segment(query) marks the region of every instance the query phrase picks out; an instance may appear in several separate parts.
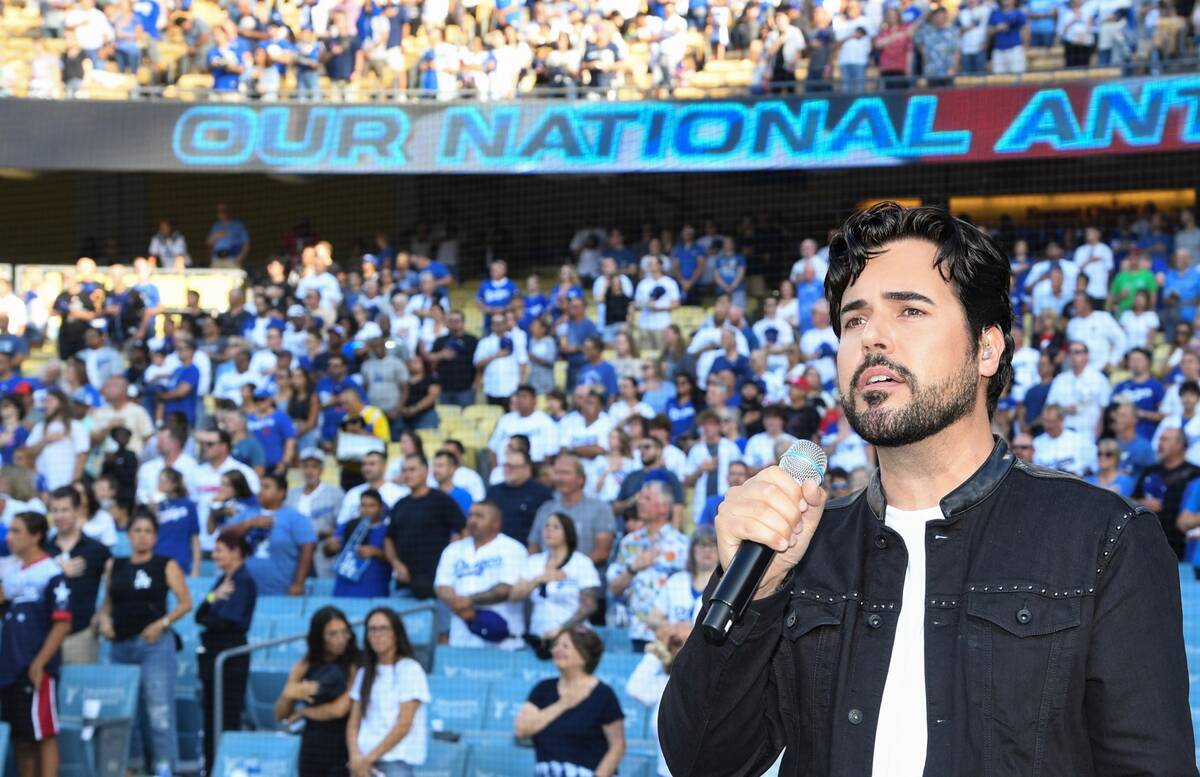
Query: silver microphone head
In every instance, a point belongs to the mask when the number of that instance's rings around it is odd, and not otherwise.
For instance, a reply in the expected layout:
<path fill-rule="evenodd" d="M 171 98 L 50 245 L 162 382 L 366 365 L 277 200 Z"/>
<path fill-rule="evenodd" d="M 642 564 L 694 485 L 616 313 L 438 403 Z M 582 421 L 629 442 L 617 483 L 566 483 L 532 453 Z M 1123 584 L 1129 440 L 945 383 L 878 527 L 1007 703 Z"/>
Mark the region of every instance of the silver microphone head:
<path fill-rule="evenodd" d="M 810 440 L 797 440 L 781 457 L 779 463 L 780 467 L 798 482 L 813 480 L 820 483 L 823 479 L 827 466 L 827 457 L 821 446 Z"/>

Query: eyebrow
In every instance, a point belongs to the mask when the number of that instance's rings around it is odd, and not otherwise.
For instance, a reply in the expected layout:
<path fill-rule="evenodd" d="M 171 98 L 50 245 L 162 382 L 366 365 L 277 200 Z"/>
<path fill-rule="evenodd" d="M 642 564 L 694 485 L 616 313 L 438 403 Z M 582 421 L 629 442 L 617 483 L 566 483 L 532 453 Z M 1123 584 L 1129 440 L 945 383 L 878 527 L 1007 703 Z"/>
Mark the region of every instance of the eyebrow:
<path fill-rule="evenodd" d="M 925 295 L 915 291 L 892 291 L 883 293 L 883 298 L 890 301 L 905 302 L 920 302 L 931 306 L 935 306 L 934 301 Z M 841 307 L 839 315 L 844 316 L 848 313 L 867 307 L 868 305 L 867 300 L 861 298 L 845 304 Z"/>

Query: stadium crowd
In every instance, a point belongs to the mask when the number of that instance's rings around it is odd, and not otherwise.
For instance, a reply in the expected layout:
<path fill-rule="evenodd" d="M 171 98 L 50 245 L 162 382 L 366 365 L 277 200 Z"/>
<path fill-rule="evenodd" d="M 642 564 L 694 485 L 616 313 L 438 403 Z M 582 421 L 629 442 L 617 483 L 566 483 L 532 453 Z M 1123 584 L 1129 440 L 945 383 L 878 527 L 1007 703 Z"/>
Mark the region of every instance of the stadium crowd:
<path fill-rule="evenodd" d="M 646 231 L 646 240 L 627 245 L 620 228 L 580 229 L 552 283 L 533 273 L 518 283 L 502 259 L 491 259 L 465 310 L 463 272 L 432 256 L 453 257 L 423 232 L 336 260 L 328 242 L 301 238 L 293 256 L 272 256 L 220 310 L 204 310 L 193 292 L 185 309 L 166 310 L 154 279 L 159 266 L 192 263 L 185 240 L 166 222 L 131 267 L 79 259 L 57 297 L 0 286 L 0 532 L 6 613 L 0 633 L 0 710 L 14 728 L 19 757 L 52 764 L 53 722 L 31 714 L 30 694 L 52 694 L 57 663 L 97 663 L 102 639 L 111 643 L 110 661 L 141 665 L 144 705 L 163 713 L 174 694 L 173 624 L 193 616 L 203 630 L 199 673 L 207 711 L 213 709 L 213 656 L 246 641 L 256 602 L 262 596 L 303 596 L 310 578 L 330 580 L 334 597 L 434 600 L 443 644 L 487 651 L 529 650 L 552 662 L 560 678 L 536 684 L 516 719 L 515 734 L 533 739 L 540 769 L 553 774 L 565 764 L 611 776 L 625 752 L 621 702 L 593 673 L 606 646 L 646 654 L 623 694 L 653 709 L 673 655 L 691 628 L 705 583 L 717 564 L 712 521 L 725 492 L 770 464 L 796 439 L 816 440 L 830 455 L 824 486 L 836 497 L 864 486 L 873 452 L 845 421 L 836 398 L 836 338 L 823 292 L 827 249 L 810 237 L 767 295 L 749 294 L 751 271 L 764 271 L 753 236 L 709 221 Z M 1200 266 L 1200 231 L 1190 210 L 1167 214 L 1150 207 L 1110 222 L 1065 224 L 1053 231 L 1001 228 L 993 234 L 1013 257 L 1014 380 L 995 412 L 993 428 L 1021 459 L 1086 478 L 1152 508 L 1177 555 L 1200 563 Z M 429 688 L 396 612 L 380 607 L 369 614 L 361 655 L 346 616 L 334 608 L 313 615 L 306 657 L 295 666 L 275 710 L 281 720 L 307 719 L 303 765 L 350 763 L 351 774 L 402 774 L 425 758 Z M 249 266 L 251 235 L 222 208 L 206 245 L 211 263 Z M 168 709 L 135 738 L 134 765 L 177 761 L 175 717 Z M 250 659 L 225 673 L 225 728 L 239 728 Z M 194 603 L 185 582 L 212 562 L 218 571 L 208 594 Z"/>
<path fill-rule="evenodd" d="M 40 17 L 29 20 L 28 32 L 37 36 L 23 57 L 31 97 L 81 96 L 88 81 L 110 81 L 105 72 L 137 74 L 144 63 L 144 85 L 211 89 L 218 96 L 274 100 L 283 97 L 346 99 L 395 97 L 507 99 L 528 93 L 615 98 L 625 85 L 665 95 L 682 86 L 747 88 L 753 92 L 839 89 L 858 93 L 877 80 L 885 88 L 906 88 L 923 76 L 930 86 L 949 85 L 956 76 L 1008 75 L 1037 70 L 1099 66 L 1160 73 L 1165 68 L 1191 70 L 1200 15 L 1192 0 L 965 0 L 949 3 L 921 0 L 831 0 L 799 3 L 732 0 L 603 0 L 593 3 L 386 0 L 277 2 L 233 0 L 218 4 L 203 0 L 40 0 Z"/>

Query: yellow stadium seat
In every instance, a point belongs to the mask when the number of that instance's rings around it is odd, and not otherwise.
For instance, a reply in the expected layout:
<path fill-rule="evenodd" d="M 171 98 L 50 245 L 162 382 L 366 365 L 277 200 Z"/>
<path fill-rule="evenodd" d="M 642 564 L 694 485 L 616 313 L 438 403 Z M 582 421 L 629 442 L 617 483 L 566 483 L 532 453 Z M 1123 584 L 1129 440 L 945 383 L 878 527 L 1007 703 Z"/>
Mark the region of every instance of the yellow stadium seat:
<path fill-rule="evenodd" d="M 423 429 L 418 431 L 418 435 L 422 442 L 427 457 L 432 456 L 441 445 L 446 438 L 441 429 Z"/>

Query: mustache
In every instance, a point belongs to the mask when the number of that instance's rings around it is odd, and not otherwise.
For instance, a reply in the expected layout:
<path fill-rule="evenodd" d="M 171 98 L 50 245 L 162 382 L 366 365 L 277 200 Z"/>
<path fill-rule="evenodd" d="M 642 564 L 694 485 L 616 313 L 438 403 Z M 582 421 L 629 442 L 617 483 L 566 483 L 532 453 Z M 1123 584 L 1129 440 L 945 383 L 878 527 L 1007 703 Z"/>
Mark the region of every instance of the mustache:
<path fill-rule="evenodd" d="M 876 367 L 883 367 L 892 371 L 906 382 L 911 384 L 915 382 L 915 377 L 908 369 L 880 354 L 871 354 L 864 359 L 853 375 L 850 387 L 852 392 L 857 390 L 862 375 L 866 370 Z"/>

